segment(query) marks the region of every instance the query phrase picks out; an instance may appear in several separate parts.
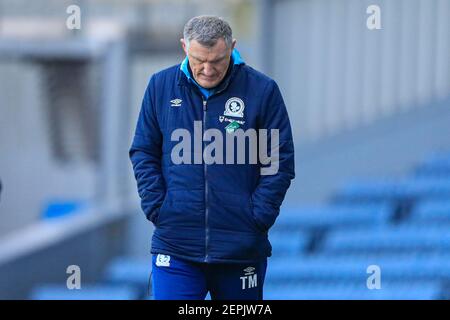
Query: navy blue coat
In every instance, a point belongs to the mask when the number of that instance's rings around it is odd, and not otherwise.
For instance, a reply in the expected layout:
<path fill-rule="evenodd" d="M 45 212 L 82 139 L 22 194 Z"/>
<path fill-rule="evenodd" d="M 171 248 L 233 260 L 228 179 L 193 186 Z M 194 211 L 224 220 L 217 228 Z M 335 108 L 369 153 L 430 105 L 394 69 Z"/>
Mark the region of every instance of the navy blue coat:
<path fill-rule="evenodd" d="M 270 256 L 272 250 L 268 237 L 268 231 L 277 218 L 282 202 L 294 176 L 294 149 L 290 124 L 286 108 L 277 84 L 270 78 L 245 64 L 235 50 L 227 75 L 213 94 L 206 98 L 186 70 L 187 61 L 157 73 L 152 76 L 146 89 L 129 155 L 132 163 L 142 207 L 146 216 L 155 226 L 151 252 L 165 254 L 197 262 L 225 263 L 240 262 L 254 262 Z M 279 168 L 277 174 L 261 175 L 262 162 L 250 163 L 246 149 L 246 164 L 208 164 L 201 160 L 198 164 L 193 158 L 203 151 L 194 148 L 194 121 L 199 121 L 203 132 L 213 128 L 219 130 L 224 137 L 228 134 L 225 128 L 234 120 L 239 120 L 239 129 L 279 129 Z M 181 141 L 171 139 L 172 132 L 179 128 L 187 129 L 192 134 L 192 150 L 183 150 L 182 154 L 193 159 L 180 164 L 173 163 L 171 156 L 172 150 Z M 230 102 L 238 101 L 230 115 Z M 203 149 L 212 142 L 201 140 Z M 241 112 L 232 113 L 241 107 Z M 225 109 L 228 101 L 228 114 Z M 270 148 L 270 134 L 268 142 Z M 225 145 L 223 153 L 225 159 Z"/>

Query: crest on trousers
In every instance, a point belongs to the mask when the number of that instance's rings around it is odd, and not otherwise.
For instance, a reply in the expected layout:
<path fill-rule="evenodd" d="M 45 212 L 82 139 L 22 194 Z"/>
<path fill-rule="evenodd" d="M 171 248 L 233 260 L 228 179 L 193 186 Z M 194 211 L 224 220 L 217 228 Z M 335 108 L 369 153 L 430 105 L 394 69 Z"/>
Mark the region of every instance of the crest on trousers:
<path fill-rule="evenodd" d="M 156 266 L 163 267 L 169 267 L 170 265 L 170 258 L 172 258 L 168 255 L 158 254 L 156 260 Z"/>

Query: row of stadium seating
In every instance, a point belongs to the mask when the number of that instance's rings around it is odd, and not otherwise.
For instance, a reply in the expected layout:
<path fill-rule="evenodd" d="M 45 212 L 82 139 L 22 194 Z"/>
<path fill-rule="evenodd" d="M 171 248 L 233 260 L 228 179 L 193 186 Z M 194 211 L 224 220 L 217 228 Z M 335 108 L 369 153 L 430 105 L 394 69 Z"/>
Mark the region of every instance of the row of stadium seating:
<path fill-rule="evenodd" d="M 321 206 L 306 206 L 284 209 L 269 235 L 273 249 L 273 255 L 269 260 L 264 293 L 264 299 L 450 299 L 450 154 L 434 155 L 418 166 L 410 177 L 402 179 L 353 180 L 339 188 L 329 203 Z M 31 294 L 31 299 L 149 299 L 148 292 L 150 260 L 140 260 L 124 257 L 119 257 L 110 262 L 100 283 L 78 290 L 68 290 L 64 287 L 46 285 L 37 287 Z M 371 288 L 367 282 L 372 273 L 373 265 L 380 270 L 380 288 Z"/>
<path fill-rule="evenodd" d="M 350 181 L 337 190 L 328 205 L 318 208 L 300 208 L 284 211 L 277 224 L 271 231 L 273 242 L 274 254 L 268 267 L 265 289 L 265 299 L 450 299 L 450 154 L 433 155 L 418 166 L 411 176 L 401 179 L 382 178 Z M 370 266 L 378 266 L 380 273 L 380 289 L 370 289 L 366 282 L 371 275 Z M 283 237 L 298 240 L 283 241 Z"/>

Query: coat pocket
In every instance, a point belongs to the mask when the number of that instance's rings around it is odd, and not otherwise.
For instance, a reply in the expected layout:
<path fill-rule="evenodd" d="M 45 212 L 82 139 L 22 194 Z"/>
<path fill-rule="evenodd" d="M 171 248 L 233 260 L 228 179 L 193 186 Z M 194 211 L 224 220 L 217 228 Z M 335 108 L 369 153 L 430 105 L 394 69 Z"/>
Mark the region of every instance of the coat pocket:
<path fill-rule="evenodd" d="M 260 232 L 265 233 L 267 232 L 267 228 L 260 222 L 258 220 L 255 216 L 254 212 L 254 208 L 253 201 L 252 197 L 250 197 L 249 202 L 251 219 L 252 219 L 256 227 Z"/>
<path fill-rule="evenodd" d="M 163 204 L 162 202 L 161 206 L 156 209 L 157 211 L 155 215 L 155 217 L 152 222 L 153 222 L 155 226 L 158 226 L 160 221 L 161 221 L 161 215 L 164 214 L 165 210 L 165 205 L 167 201 L 167 191 L 164 197 Z"/>

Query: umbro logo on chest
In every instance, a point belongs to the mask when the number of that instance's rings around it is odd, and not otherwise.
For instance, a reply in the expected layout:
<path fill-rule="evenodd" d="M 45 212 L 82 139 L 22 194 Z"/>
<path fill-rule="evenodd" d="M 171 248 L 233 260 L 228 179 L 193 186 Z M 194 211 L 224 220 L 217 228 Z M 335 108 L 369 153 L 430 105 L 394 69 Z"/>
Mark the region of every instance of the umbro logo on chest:
<path fill-rule="evenodd" d="M 174 99 L 170 101 L 171 105 L 171 107 L 179 107 L 181 106 L 182 100 L 177 98 L 178 99 Z"/>

